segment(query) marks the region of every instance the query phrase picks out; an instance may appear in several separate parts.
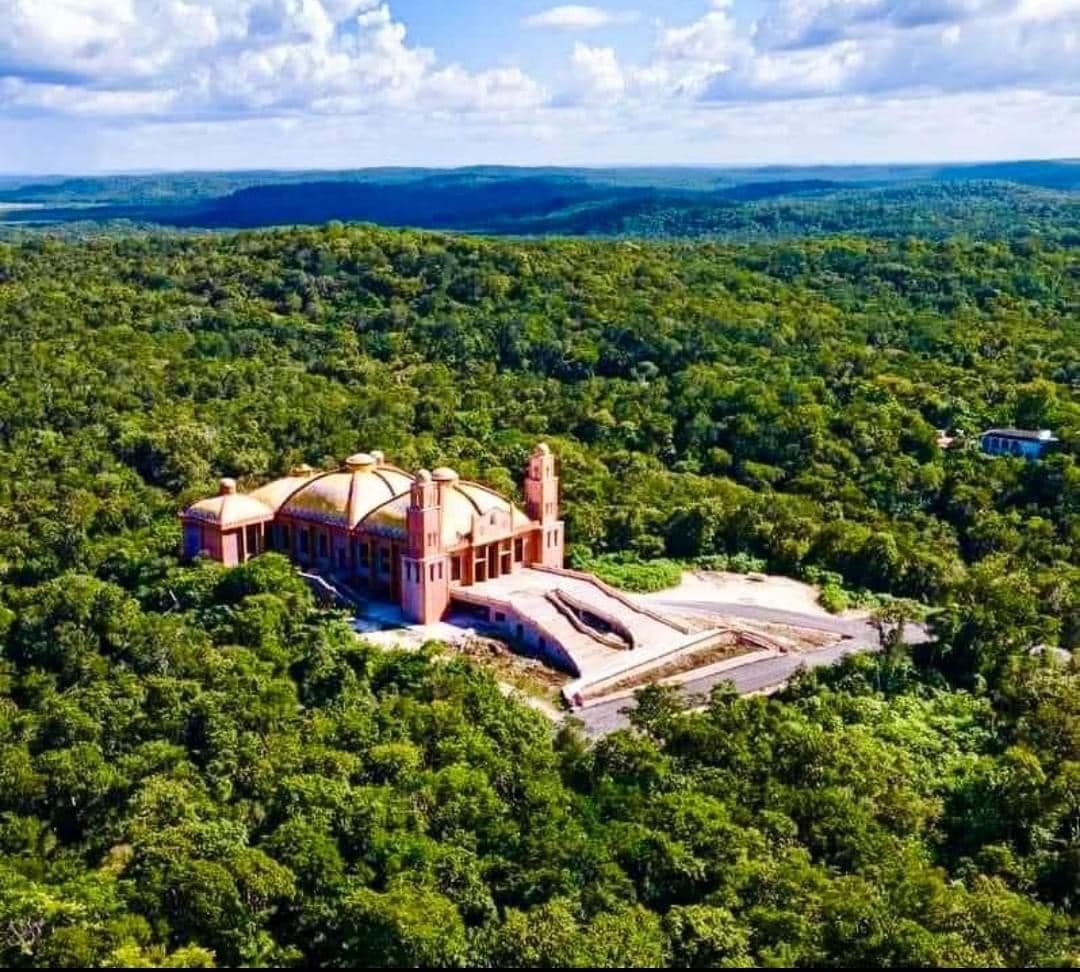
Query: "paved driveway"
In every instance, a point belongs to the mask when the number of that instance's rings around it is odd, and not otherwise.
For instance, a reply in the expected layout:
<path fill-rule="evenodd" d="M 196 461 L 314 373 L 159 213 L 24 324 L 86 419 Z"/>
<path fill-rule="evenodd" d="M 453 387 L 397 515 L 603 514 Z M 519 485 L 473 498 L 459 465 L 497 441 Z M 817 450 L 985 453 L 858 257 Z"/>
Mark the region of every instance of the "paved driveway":
<path fill-rule="evenodd" d="M 650 602 L 672 611 L 688 611 L 742 618 L 753 621 L 780 624 L 833 633 L 852 641 L 861 648 L 878 647 L 878 637 L 873 625 L 861 618 L 846 618 L 824 615 L 795 612 L 765 606 L 744 604 L 736 602 L 677 600 L 658 600 Z M 926 629 L 922 625 L 908 624 L 905 630 L 905 640 L 913 645 L 930 639 Z"/>
<path fill-rule="evenodd" d="M 741 695 L 781 686 L 802 666 L 810 668 L 831 664 L 852 653 L 877 649 L 878 633 L 868 621 L 798 613 L 768 607 L 722 602 L 670 601 L 651 601 L 662 608 L 723 615 L 825 631 L 839 635 L 843 640 L 832 647 L 810 652 L 779 655 L 697 678 L 692 673 L 679 685 L 680 694 L 689 700 L 696 696 L 706 697 L 714 686 L 724 681 L 731 681 Z M 606 702 L 602 700 L 573 712 L 573 717 L 581 721 L 588 735 L 600 736 L 628 726 L 629 722 L 623 711 L 636 705 L 634 699 L 625 697 Z M 905 631 L 905 641 L 913 644 L 928 640 L 929 636 L 924 626 L 908 624 Z"/>

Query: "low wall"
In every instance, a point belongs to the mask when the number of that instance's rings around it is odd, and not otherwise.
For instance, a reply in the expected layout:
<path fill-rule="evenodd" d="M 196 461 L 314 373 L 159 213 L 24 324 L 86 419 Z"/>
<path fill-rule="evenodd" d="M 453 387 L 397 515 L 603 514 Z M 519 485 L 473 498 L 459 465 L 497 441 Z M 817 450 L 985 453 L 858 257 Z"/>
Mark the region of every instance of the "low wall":
<path fill-rule="evenodd" d="M 465 589 L 458 588 L 451 591 L 451 604 L 456 603 L 487 609 L 488 614 L 485 624 L 496 631 L 509 642 L 521 648 L 526 655 L 539 658 L 579 679 L 581 672 L 570 656 L 564 650 L 558 638 L 536 620 L 520 614 L 511 602 L 471 594 Z"/>

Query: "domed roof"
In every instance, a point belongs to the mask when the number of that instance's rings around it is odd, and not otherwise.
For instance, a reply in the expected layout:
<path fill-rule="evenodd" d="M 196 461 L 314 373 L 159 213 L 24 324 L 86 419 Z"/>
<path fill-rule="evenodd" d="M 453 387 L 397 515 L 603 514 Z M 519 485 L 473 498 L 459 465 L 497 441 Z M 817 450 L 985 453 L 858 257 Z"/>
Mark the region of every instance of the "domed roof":
<path fill-rule="evenodd" d="M 282 505 L 295 491 L 316 474 L 316 470 L 305 464 L 301 464 L 290 469 L 289 475 L 272 481 L 254 490 L 249 494 L 276 512 Z"/>
<path fill-rule="evenodd" d="M 251 495 L 223 491 L 217 496 L 199 501 L 186 509 L 182 515 L 184 519 L 196 520 L 215 525 L 222 529 L 238 527 L 252 523 L 268 520 L 273 517 L 273 510 Z"/>
<path fill-rule="evenodd" d="M 408 474 L 394 466 L 378 464 L 374 456 L 364 453 L 360 453 L 348 458 L 344 469 L 315 476 L 304 482 L 285 499 L 280 508 L 281 512 L 299 518 L 352 528 L 372 510 L 381 504 L 409 489 L 412 479 Z"/>
<path fill-rule="evenodd" d="M 527 526 L 530 522 L 527 516 L 508 500 L 488 488 L 472 482 L 458 480 L 443 480 L 442 499 L 442 545 L 447 548 L 455 547 L 471 536 L 475 518 L 498 511 L 510 513 L 512 528 Z M 362 528 L 381 534 L 403 537 L 407 534 L 407 513 L 410 503 L 410 495 L 406 492 L 373 510 L 362 522 Z M 432 477 L 438 479 L 439 470 L 435 470 Z"/>

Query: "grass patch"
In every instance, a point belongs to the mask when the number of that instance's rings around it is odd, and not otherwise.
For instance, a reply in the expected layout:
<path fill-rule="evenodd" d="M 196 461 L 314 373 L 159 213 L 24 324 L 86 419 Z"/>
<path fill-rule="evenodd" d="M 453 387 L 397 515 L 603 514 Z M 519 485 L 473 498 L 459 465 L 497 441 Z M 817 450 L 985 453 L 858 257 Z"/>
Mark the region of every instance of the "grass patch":
<path fill-rule="evenodd" d="M 614 554 L 603 554 L 594 556 L 571 555 L 571 565 L 576 569 L 592 573 L 607 583 L 622 590 L 638 593 L 646 593 L 658 591 L 675 586 L 680 582 L 682 574 L 688 565 L 666 558 L 643 560 L 630 555 Z"/>

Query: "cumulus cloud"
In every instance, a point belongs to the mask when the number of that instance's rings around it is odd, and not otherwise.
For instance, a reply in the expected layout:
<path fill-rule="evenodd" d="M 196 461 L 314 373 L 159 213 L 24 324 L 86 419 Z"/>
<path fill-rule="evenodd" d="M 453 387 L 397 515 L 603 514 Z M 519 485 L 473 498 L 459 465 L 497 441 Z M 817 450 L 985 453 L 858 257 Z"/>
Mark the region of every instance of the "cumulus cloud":
<path fill-rule="evenodd" d="M 1074 93 L 1080 86 L 1080 0 L 776 0 L 749 28 L 736 19 L 731 0 L 713 0 L 699 18 L 688 23 L 659 26 L 653 62 L 636 73 L 665 86 L 668 96 L 715 102 L 760 102 L 835 96 L 880 96 L 891 92 L 918 95 L 988 91 L 1007 87 Z"/>
<path fill-rule="evenodd" d="M 565 30 L 592 30 L 615 24 L 635 22 L 639 15 L 634 11 L 611 11 L 600 7 L 583 5 L 559 5 L 523 18 L 521 23 L 528 28 L 553 28 Z"/>
<path fill-rule="evenodd" d="M 719 69 L 701 91 L 702 98 L 731 101 L 833 95 L 900 93 L 931 94 L 987 91 L 1005 87 L 1075 91 L 1080 84 L 1080 0 L 802 0 L 784 0 L 754 26 L 751 46 Z"/>
<path fill-rule="evenodd" d="M 389 4 L 378 0 L 50 0 L 43 2 L 0 0 L 0 79 L 0 108 L 107 112 L 110 106 L 131 112 L 171 112 L 181 117 L 337 110 L 365 111 L 383 107 L 451 108 L 462 110 L 534 106 L 546 99 L 541 87 L 516 70 L 497 69 L 473 74 L 456 65 L 439 66 L 433 50 L 409 44 L 405 25 L 393 17 Z"/>
<path fill-rule="evenodd" d="M 864 36 L 883 27 L 903 30 L 930 26 L 955 24 L 993 14 L 1008 13 L 1018 6 L 1017 0 L 800 0 L 793 2 L 787 0 L 776 5 L 758 21 L 755 39 L 760 45 L 769 48 L 792 48 L 820 46 L 854 36 Z"/>
<path fill-rule="evenodd" d="M 626 80 L 614 49 L 610 47 L 592 47 L 579 42 L 575 44 L 572 59 L 572 64 L 577 87 L 575 92 L 577 101 L 605 100 L 622 96 L 626 86 Z"/>
<path fill-rule="evenodd" d="M 557 159 L 608 161 L 732 160 L 740 151 L 778 160 L 789 141 L 800 150 L 834 144 L 856 148 L 874 138 L 888 158 L 910 155 L 896 139 L 945 146 L 954 157 L 963 144 L 979 145 L 982 155 L 1000 154 L 1000 137 L 1014 140 L 1013 154 L 1037 155 L 1053 143 L 1061 154 L 1075 154 L 1080 86 L 1080 0 L 774 0 L 747 7 L 742 0 L 700 0 L 684 18 L 666 17 L 635 32 L 634 47 L 617 47 L 621 34 L 604 30 L 636 16 L 604 6 L 556 5 L 525 19 L 525 27 L 595 32 L 573 44 L 562 71 L 538 78 L 494 50 L 490 67 L 448 63 L 434 50 L 414 42 L 388 0 L 0 0 L 0 167 L 15 168 L 49 120 L 56 121 L 49 139 L 86 158 L 95 143 L 106 158 L 137 156 L 141 164 L 157 164 L 187 138 L 200 145 L 198 164 L 221 164 L 217 144 L 271 164 L 356 164 L 361 160 L 414 162 L 539 160 L 545 147 L 564 146 Z M 534 45 L 563 43 L 563 38 L 531 33 Z M 401 156 L 409 145 L 427 147 Z"/>

